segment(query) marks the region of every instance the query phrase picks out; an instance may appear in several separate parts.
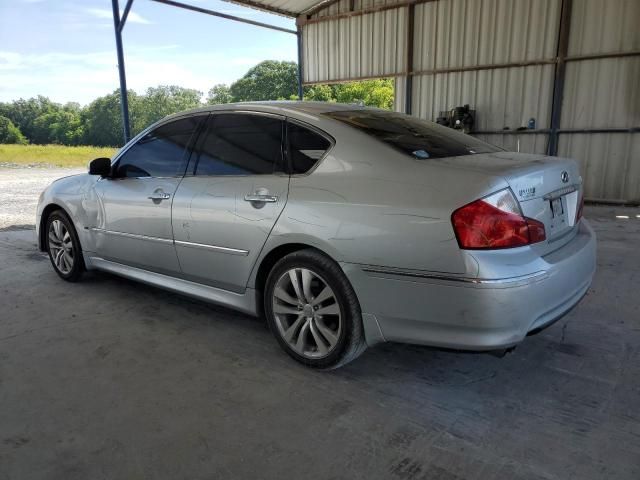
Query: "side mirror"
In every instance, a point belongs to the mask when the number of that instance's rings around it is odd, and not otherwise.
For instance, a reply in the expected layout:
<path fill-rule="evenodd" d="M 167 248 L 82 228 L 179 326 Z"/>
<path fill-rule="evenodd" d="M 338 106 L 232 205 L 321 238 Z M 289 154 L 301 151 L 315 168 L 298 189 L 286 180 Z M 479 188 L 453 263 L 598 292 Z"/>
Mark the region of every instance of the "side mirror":
<path fill-rule="evenodd" d="M 111 172 L 111 160 L 108 158 L 96 158 L 89 163 L 89 175 L 99 175 L 103 177 L 110 176 Z"/>

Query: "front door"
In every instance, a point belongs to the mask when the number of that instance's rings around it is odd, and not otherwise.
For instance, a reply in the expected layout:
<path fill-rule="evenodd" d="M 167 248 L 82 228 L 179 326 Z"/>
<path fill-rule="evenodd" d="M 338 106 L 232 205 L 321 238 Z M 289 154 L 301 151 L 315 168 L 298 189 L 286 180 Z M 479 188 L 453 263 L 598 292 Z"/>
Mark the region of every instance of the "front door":
<path fill-rule="evenodd" d="M 276 115 L 253 113 L 222 112 L 212 114 L 194 150 L 188 173 L 180 184 L 173 203 L 173 225 L 176 250 L 184 275 L 188 278 L 232 291 L 243 292 L 252 268 L 265 242 L 287 201 L 289 178 L 285 172 L 282 140 L 284 125 L 283 119 Z"/>
<path fill-rule="evenodd" d="M 171 205 L 178 186 L 183 177 L 188 159 L 188 146 L 197 129 L 199 122 L 205 117 L 201 115 L 185 117 L 165 123 L 146 134 L 120 156 L 114 164 L 112 178 L 105 178 L 96 183 L 96 191 L 100 207 L 96 225 L 93 229 L 95 237 L 97 255 L 105 259 L 162 273 L 172 274 L 181 272 L 173 243 L 173 235 L 171 221 Z"/>

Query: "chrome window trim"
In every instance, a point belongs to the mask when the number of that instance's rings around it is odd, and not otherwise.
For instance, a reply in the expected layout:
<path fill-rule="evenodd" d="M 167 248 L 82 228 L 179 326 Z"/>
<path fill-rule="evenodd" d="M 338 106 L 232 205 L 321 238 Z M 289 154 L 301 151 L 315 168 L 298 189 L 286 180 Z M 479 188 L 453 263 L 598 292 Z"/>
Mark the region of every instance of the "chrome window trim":
<path fill-rule="evenodd" d="M 123 237 L 156 242 L 166 244 L 170 244 L 201 249 L 211 250 L 234 255 L 246 256 L 250 253 L 248 250 L 205 244 L 177 240 L 131 233 L 121 232 L 108 230 L 96 227 L 92 227 L 90 230 L 94 232 Z"/>

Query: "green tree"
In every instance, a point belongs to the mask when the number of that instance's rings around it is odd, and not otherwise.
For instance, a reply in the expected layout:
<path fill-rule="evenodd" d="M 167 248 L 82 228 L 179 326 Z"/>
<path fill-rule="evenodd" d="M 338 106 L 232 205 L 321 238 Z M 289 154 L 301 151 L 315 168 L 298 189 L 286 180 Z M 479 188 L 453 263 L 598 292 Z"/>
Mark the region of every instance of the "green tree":
<path fill-rule="evenodd" d="M 28 143 L 27 140 L 21 132 L 18 127 L 16 127 L 10 119 L 4 116 L 0 116 L 0 144 L 24 144 Z"/>
<path fill-rule="evenodd" d="M 3 115 L 10 119 L 14 125 L 18 127 L 25 137 L 26 137 L 33 143 L 47 143 L 47 138 L 45 133 L 35 125 L 35 119 L 60 107 L 46 97 L 40 95 L 26 100 L 21 99 L 11 102 L 4 112 Z"/>
<path fill-rule="evenodd" d="M 376 79 L 340 84 L 334 86 L 335 97 L 338 102 L 343 103 L 361 103 L 368 106 L 373 106 L 385 109 L 392 109 L 394 100 L 394 87 L 393 80 L 389 79 Z"/>
<path fill-rule="evenodd" d="M 53 110 L 37 118 L 34 123 L 34 128 L 39 132 L 40 138 L 46 137 L 46 143 L 52 143 L 68 145 L 77 145 L 81 143 L 83 138 L 83 128 L 81 116 L 81 111 L 78 104 L 68 104 L 63 107 Z"/>
<path fill-rule="evenodd" d="M 305 87 L 304 92 L 304 100 L 316 101 L 333 102 L 336 102 L 335 90 L 334 86 L 323 84 L 321 85 L 316 85 Z M 297 95 L 291 99 L 298 99 Z"/>
<path fill-rule="evenodd" d="M 209 90 L 206 104 L 224 104 L 234 102 L 233 97 L 231 94 L 230 87 L 225 84 L 217 84 Z"/>
<path fill-rule="evenodd" d="M 268 60 L 260 63 L 253 67 L 240 79 L 233 83 L 230 87 L 230 93 L 235 101 L 252 101 L 267 100 L 288 99 L 297 92 L 297 64 L 292 62 Z"/>
<path fill-rule="evenodd" d="M 87 145 L 102 146 L 121 146 L 123 143 L 123 132 L 120 101 L 120 91 L 116 89 L 113 93 L 98 98 L 82 110 L 81 117 L 81 121 L 84 126 L 83 139 L 83 143 Z M 128 98 L 132 125 L 139 125 L 140 108 L 139 107 L 140 102 L 138 96 L 135 92 L 130 90 L 128 93 Z M 134 135 L 137 130 L 133 130 Z"/>
<path fill-rule="evenodd" d="M 139 98 L 139 113 L 135 126 L 135 130 L 139 131 L 168 115 L 197 107 L 201 105 L 200 100 L 203 92 L 173 85 L 171 86 L 161 86 L 148 88 L 145 95 Z"/>

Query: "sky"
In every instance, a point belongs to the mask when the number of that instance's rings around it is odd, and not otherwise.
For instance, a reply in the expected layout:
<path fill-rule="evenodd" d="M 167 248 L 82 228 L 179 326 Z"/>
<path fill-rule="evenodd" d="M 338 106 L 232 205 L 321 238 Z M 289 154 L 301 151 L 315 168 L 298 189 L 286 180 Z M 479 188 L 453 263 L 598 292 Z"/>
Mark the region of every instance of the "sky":
<path fill-rule="evenodd" d="M 111 0 L 0 0 L 0 102 L 42 95 L 62 104 L 71 101 L 87 104 L 97 97 L 119 89 Z M 123 38 L 128 88 L 142 93 L 149 87 L 160 85 L 177 85 L 199 90 L 205 94 L 213 86 L 220 83 L 231 83 L 245 74 L 250 67 L 266 59 L 296 61 L 296 36 L 160 4 L 147 0 L 135 0 L 123 32 Z M 295 20 L 250 9 L 220 0 L 182 0 L 182 2 L 295 30 Z M 120 0 L 120 9 L 124 8 L 127 0 Z"/>

